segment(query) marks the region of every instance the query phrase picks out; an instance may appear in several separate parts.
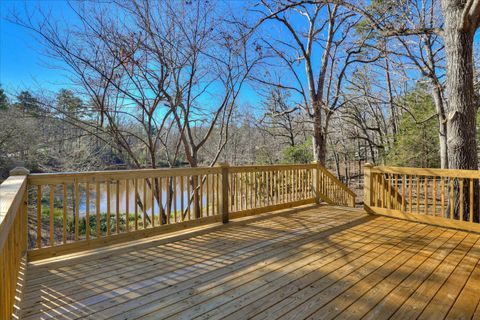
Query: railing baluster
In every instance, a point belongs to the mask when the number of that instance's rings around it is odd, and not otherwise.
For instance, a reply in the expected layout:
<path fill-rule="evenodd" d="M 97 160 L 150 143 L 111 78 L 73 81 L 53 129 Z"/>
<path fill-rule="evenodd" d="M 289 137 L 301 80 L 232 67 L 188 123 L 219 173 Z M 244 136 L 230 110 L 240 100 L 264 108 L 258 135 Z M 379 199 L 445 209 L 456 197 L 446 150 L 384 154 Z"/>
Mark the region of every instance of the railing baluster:
<path fill-rule="evenodd" d="M 55 225 L 54 224 L 54 201 L 55 191 L 55 187 L 54 185 L 50 185 L 50 219 L 49 223 L 50 229 L 50 246 L 54 246 L 55 245 L 54 232 Z"/>
<path fill-rule="evenodd" d="M 147 227 L 147 180 L 145 177 L 143 180 L 143 229 L 146 229 Z"/>
<path fill-rule="evenodd" d="M 390 209 L 391 209 L 391 201 L 392 195 L 391 197 L 392 191 L 391 193 L 392 182 L 391 175 L 389 174 L 387 174 L 387 178 L 386 178 L 388 186 L 387 197 L 387 208 Z"/>
<path fill-rule="evenodd" d="M 416 213 L 419 214 L 420 212 L 420 191 L 421 177 L 417 175 L 416 178 Z"/>
<path fill-rule="evenodd" d="M 116 195 L 116 217 L 115 228 L 116 234 L 119 234 L 120 232 L 120 180 L 116 180 L 116 191 L 115 189 Z"/>
<path fill-rule="evenodd" d="M 165 224 L 163 223 L 165 222 L 163 217 L 165 216 L 165 209 L 163 205 L 163 179 L 161 176 L 159 179 L 159 224 L 161 225 Z M 190 184 L 189 185 L 190 187 Z M 189 193 L 190 195 L 190 192 Z M 189 212 L 190 214 L 190 211 Z"/>
<path fill-rule="evenodd" d="M 239 178 L 239 194 L 238 198 L 239 202 L 239 211 L 245 210 L 244 209 L 244 173 L 242 172 L 240 172 L 238 176 Z"/>
<path fill-rule="evenodd" d="M 386 204 L 386 179 L 385 175 L 382 174 L 381 178 L 382 178 L 381 184 L 382 204 L 382 208 L 388 208 Z"/>
<path fill-rule="evenodd" d="M 96 183 L 95 193 L 96 199 L 95 199 L 96 219 L 96 238 L 100 238 L 101 236 L 100 232 L 101 232 L 100 226 L 101 222 L 100 211 L 100 186 L 98 180 Z"/>
<path fill-rule="evenodd" d="M 134 229 L 137 230 L 138 230 L 138 205 L 139 201 L 138 186 L 138 180 L 136 177 L 134 180 Z"/>
<path fill-rule="evenodd" d="M 249 176 L 248 172 L 246 172 L 243 174 L 244 178 L 244 192 L 243 194 L 245 203 L 244 210 L 248 210 L 249 208 Z"/>
<path fill-rule="evenodd" d="M 254 208 L 253 201 L 253 177 L 254 173 L 253 172 L 249 172 L 247 176 L 248 176 L 248 196 L 249 198 L 248 203 L 250 204 L 249 209 L 253 209 Z"/>
<path fill-rule="evenodd" d="M 80 208 L 79 189 L 78 181 L 76 178 L 74 181 L 75 205 L 75 224 L 74 229 L 75 227 L 74 234 L 74 240 L 77 241 L 79 240 L 79 233 L 80 213 Z"/>
<path fill-rule="evenodd" d="M 281 202 L 280 196 L 281 190 L 281 182 L 280 173 L 279 171 L 275 171 L 276 177 L 276 204 L 280 204 Z"/>
<path fill-rule="evenodd" d="M 178 222 L 177 203 L 177 191 L 176 178 L 174 175 L 172 178 L 172 182 L 171 187 L 173 191 L 172 199 L 173 203 L 174 221 L 176 223 Z"/>
<path fill-rule="evenodd" d="M 126 230 L 127 234 L 130 230 L 129 229 L 129 195 L 129 179 L 125 180 L 125 201 L 126 211 L 125 209 Z"/>
<path fill-rule="evenodd" d="M 454 177 L 450 177 L 450 210 L 449 215 L 450 219 L 453 219 L 454 217 L 454 209 L 455 211 L 454 198 L 455 193 L 454 186 Z"/>
<path fill-rule="evenodd" d="M 90 236 L 90 185 L 88 181 L 86 184 L 86 203 L 85 222 L 86 230 L 85 232 L 86 240 L 89 240 Z"/>
<path fill-rule="evenodd" d="M 180 200 L 181 198 L 180 205 L 180 211 L 181 211 L 180 215 L 181 219 L 180 221 L 185 221 L 184 216 L 184 208 L 185 210 L 184 203 L 184 178 L 182 175 L 180 178 L 179 176 L 180 182 Z"/>
<path fill-rule="evenodd" d="M 428 189 L 429 181 L 428 176 L 425 176 L 424 179 L 424 214 L 428 215 L 427 214 L 429 213 L 428 208 L 429 203 L 428 200 Z"/>
<path fill-rule="evenodd" d="M 463 221 L 464 209 L 464 203 L 463 205 L 464 197 L 464 179 L 462 178 L 460 178 L 460 210 L 459 215 L 460 221 Z"/>
<path fill-rule="evenodd" d="M 232 203 L 231 206 L 233 211 L 238 211 L 237 196 L 237 173 L 234 173 L 231 177 L 231 188 L 232 192 L 230 198 L 232 199 Z"/>
<path fill-rule="evenodd" d="M 171 222 L 171 213 L 172 205 L 171 198 L 172 200 L 171 183 L 171 179 L 170 177 L 166 177 L 165 181 L 166 187 L 166 199 L 167 215 L 166 220 L 167 224 L 170 224 Z"/>
<path fill-rule="evenodd" d="M 409 212 L 412 213 L 413 211 L 413 192 L 413 177 L 411 174 L 409 177 Z"/>
<path fill-rule="evenodd" d="M 154 228 L 155 226 L 155 182 L 156 178 L 152 177 L 151 179 L 150 177 L 150 186 L 151 204 L 151 227 Z M 183 203 L 183 191 L 182 193 L 182 205 Z M 182 180 L 182 188 L 183 186 L 183 178 Z"/>
<path fill-rule="evenodd" d="M 289 201 L 293 202 L 294 200 L 294 170 L 289 170 L 290 176 L 290 197 Z"/>
<path fill-rule="evenodd" d="M 299 170 L 295 170 L 295 201 L 298 201 L 300 193 L 300 189 L 299 191 L 300 185 L 300 174 Z"/>
<path fill-rule="evenodd" d="M 442 217 L 445 217 L 445 177 L 442 177 L 441 180 L 441 213 Z"/>
<path fill-rule="evenodd" d="M 305 178 L 306 180 L 305 170 L 299 170 L 300 178 L 300 196 L 299 200 L 301 200 L 305 199 L 305 185 L 306 187 Z"/>
<path fill-rule="evenodd" d="M 399 210 L 401 206 L 401 204 L 398 198 L 401 194 L 399 190 L 400 178 L 397 174 L 394 174 L 394 184 L 392 188 L 392 197 L 394 200 L 394 208 L 392 209 Z"/>
<path fill-rule="evenodd" d="M 107 220 L 106 223 L 107 233 L 107 237 L 110 237 L 111 233 L 111 199 L 110 180 L 107 179 L 105 183 L 106 183 L 106 194 L 107 192 L 106 199 Z"/>
<path fill-rule="evenodd" d="M 219 215 L 221 214 L 220 209 L 220 196 L 219 198 L 220 190 L 220 182 L 219 180 L 220 176 L 218 173 L 214 175 L 215 179 L 215 196 L 216 202 L 215 200 L 216 206 L 215 214 L 217 215 Z M 228 188 L 227 189 L 228 191 Z"/>
<path fill-rule="evenodd" d="M 187 178 L 187 206 L 188 216 L 188 220 L 192 220 L 191 213 L 191 204 L 190 200 L 191 194 L 191 184 L 190 186 L 191 177 L 189 176 L 185 177 Z"/>
<path fill-rule="evenodd" d="M 62 236 L 63 244 L 66 244 L 67 238 L 67 187 L 66 183 L 63 183 L 63 194 L 62 207 L 63 211 L 62 228 Z"/>
<path fill-rule="evenodd" d="M 42 186 L 38 184 L 37 189 L 37 239 L 36 237 L 37 248 L 41 248 L 42 246 L 42 228 L 41 230 L 42 224 Z M 78 226 L 76 229 L 76 233 L 78 236 Z"/>
<path fill-rule="evenodd" d="M 474 197 L 474 192 L 473 183 L 473 179 L 469 179 L 469 222 L 473 222 L 473 215 Z"/>
<path fill-rule="evenodd" d="M 270 185 L 270 192 L 269 197 L 270 201 L 270 205 L 274 205 L 274 184 L 273 175 L 273 171 L 269 171 Z"/>

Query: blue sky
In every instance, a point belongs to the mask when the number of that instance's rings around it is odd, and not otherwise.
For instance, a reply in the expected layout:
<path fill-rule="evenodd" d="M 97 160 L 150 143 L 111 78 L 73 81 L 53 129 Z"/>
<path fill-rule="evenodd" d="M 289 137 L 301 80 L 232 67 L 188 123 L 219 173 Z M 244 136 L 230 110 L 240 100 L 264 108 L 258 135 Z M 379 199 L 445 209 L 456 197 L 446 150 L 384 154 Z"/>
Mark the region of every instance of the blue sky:
<path fill-rule="evenodd" d="M 48 60 L 42 57 L 41 51 L 42 49 L 29 31 L 6 20 L 12 11 L 24 12 L 26 5 L 30 11 L 40 6 L 45 9 L 50 7 L 60 14 L 66 14 L 68 6 L 64 1 L 44 1 L 41 3 L 34 1 L 28 1 L 2 0 L 0 4 L 0 82 L 5 90 L 10 93 L 18 92 L 20 90 L 28 88 L 36 89 L 40 87 L 53 89 L 65 86 L 65 79 L 62 72 L 58 70 L 54 70 L 48 67 Z"/>
<path fill-rule="evenodd" d="M 36 91 L 40 90 L 57 91 L 61 88 L 69 87 L 66 71 L 51 67 L 58 64 L 42 54 L 42 48 L 32 32 L 7 20 L 13 12 L 17 12 L 24 17 L 26 11 L 34 12 L 38 10 L 51 11 L 53 15 L 69 21 L 76 20 L 75 14 L 71 10 L 67 2 L 63 0 L 44 0 L 40 1 L 28 0 L 0 0 L 0 83 L 9 96 L 13 96 L 22 90 L 29 90 Z M 239 105 L 253 105 L 258 104 L 260 98 L 251 86 L 245 85 L 238 100 Z"/>
<path fill-rule="evenodd" d="M 36 90 L 45 89 L 54 91 L 69 86 L 65 71 L 51 68 L 52 62 L 42 54 L 42 48 L 31 32 L 6 20 L 14 10 L 23 15 L 26 10 L 33 12 L 39 9 L 44 10 L 52 9 L 53 16 L 74 22 L 76 18 L 69 6 L 64 0 L 45 0 L 41 1 L 27 0 L 0 0 L 0 82 L 5 90 L 11 95 L 25 89 Z M 246 85 L 239 98 L 239 105 L 249 104 L 255 106 L 260 102 L 260 96 L 252 86 Z M 231 1 L 227 3 L 235 8 L 246 4 L 241 1 Z M 276 32 L 270 25 L 268 32 L 272 34 Z M 297 67 L 303 69 L 303 64 Z"/>

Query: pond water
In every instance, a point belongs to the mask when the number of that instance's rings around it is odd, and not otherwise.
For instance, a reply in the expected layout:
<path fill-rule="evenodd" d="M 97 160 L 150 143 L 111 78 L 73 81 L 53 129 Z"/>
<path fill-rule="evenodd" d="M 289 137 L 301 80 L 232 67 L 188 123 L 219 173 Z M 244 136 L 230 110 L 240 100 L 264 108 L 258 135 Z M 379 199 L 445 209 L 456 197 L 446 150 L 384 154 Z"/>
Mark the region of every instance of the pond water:
<path fill-rule="evenodd" d="M 134 213 L 135 209 L 135 182 L 131 180 L 125 181 L 113 182 L 110 183 L 110 192 L 108 196 L 107 187 L 105 183 L 99 183 L 99 197 L 100 213 L 107 213 L 108 201 L 110 199 L 110 212 L 113 216 L 116 212 L 118 204 L 120 214 L 127 212 L 127 193 L 128 195 L 128 213 Z M 156 216 L 159 214 L 159 199 L 155 199 L 152 194 L 152 189 L 140 179 L 137 188 L 138 198 L 145 208 L 148 215 L 152 215 L 152 207 Z M 190 197 L 190 207 L 193 211 L 193 204 L 191 200 L 193 192 L 188 193 L 187 185 L 187 181 L 183 179 L 183 187 L 178 179 L 175 188 L 175 197 L 171 202 L 171 213 L 175 209 L 180 212 L 183 202 L 183 208 L 187 210 Z M 216 200 L 214 192 L 214 186 L 209 179 L 209 187 L 207 192 L 206 183 L 204 183 L 200 206 L 207 206 L 207 199 L 210 212 Z M 85 183 L 80 183 L 78 192 L 79 198 L 79 209 L 81 217 L 85 216 L 87 209 L 87 187 Z M 89 205 L 90 215 L 94 215 L 96 211 L 97 192 L 96 185 L 91 183 L 89 186 Z M 69 214 L 73 213 L 75 206 L 74 190 L 73 185 L 67 185 L 67 206 Z M 55 209 L 63 209 L 63 190 L 61 184 L 55 188 Z M 50 191 L 49 186 L 45 186 L 42 190 L 42 202 L 43 210 L 48 210 L 50 205 L 49 198 Z M 167 209 L 168 188 L 164 180 L 163 181 L 161 194 L 162 208 Z M 139 205 L 138 207 L 138 213 L 143 213 Z M 36 194 L 30 198 L 36 199 Z"/>

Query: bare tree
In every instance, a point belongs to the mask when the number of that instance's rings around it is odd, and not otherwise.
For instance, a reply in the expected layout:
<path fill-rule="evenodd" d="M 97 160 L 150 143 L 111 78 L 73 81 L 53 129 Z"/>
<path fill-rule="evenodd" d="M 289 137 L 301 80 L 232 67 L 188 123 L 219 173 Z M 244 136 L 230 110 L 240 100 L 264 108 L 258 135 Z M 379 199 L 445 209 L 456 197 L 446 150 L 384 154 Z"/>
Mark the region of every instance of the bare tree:
<path fill-rule="evenodd" d="M 198 166 L 198 152 L 210 138 L 215 128 L 221 128 L 217 133 L 223 136 L 214 157 L 208 161 L 211 166 L 215 163 L 227 140 L 229 120 L 235 105 L 235 101 L 247 76 L 257 60 L 246 51 L 248 38 L 234 35 L 241 30 L 239 25 L 234 33 L 226 26 L 218 8 L 205 0 L 193 3 L 172 1 L 138 1 L 130 0 L 108 5 L 82 3 L 72 8 L 80 23 L 63 25 L 49 14 L 42 14 L 36 20 L 29 14 L 27 20 L 14 15 L 11 20 L 33 31 L 45 46 L 47 54 L 67 66 L 73 81 L 82 92 L 85 100 L 91 101 L 91 111 L 99 115 L 98 129 L 112 137 L 113 144 L 136 168 L 146 166 L 154 168 L 158 165 L 159 150 L 174 142 L 173 152 L 167 155 L 168 165 L 175 165 L 181 149 L 192 168 Z M 198 182 L 191 181 L 196 191 Z M 160 192 L 157 186 L 155 194 Z"/>
<path fill-rule="evenodd" d="M 259 77 L 255 79 L 261 83 L 292 91 L 300 100 L 298 106 L 304 110 L 312 125 L 312 132 L 314 152 L 316 160 L 325 164 L 327 139 L 330 121 L 333 113 L 347 103 L 342 98 L 342 85 L 349 67 L 354 64 L 375 61 L 378 57 L 370 57 L 365 49 L 366 38 L 357 39 L 353 36 L 355 28 L 360 20 L 357 15 L 337 5 L 323 4 L 314 2 L 293 4 L 285 4 L 280 1 L 261 1 L 261 8 L 253 10 L 260 15 L 259 21 L 256 26 L 273 21 L 289 34 L 290 40 L 282 36 L 278 38 L 265 37 L 263 41 L 264 45 L 278 63 L 274 61 L 268 66 L 279 64 L 290 74 L 293 81 L 284 82 L 274 81 Z M 295 19 L 303 19 L 304 25 L 296 24 Z M 303 73 L 297 66 L 301 62 L 304 67 Z"/>
<path fill-rule="evenodd" d="M 302 135 L 306 132 L 310 133 L 308 122 L 308 120 L 300 114 L 300 110 L 292 105 L 289 92 L 276 87 L 268 89 L 268 94 L 263 104 L 264 109 L 262 118 L 258 125 L 259 129 L 263 130 L 272 137 L 286 142 L 289 146 L 294 147 L 299 141 L 303 142 Z"/>

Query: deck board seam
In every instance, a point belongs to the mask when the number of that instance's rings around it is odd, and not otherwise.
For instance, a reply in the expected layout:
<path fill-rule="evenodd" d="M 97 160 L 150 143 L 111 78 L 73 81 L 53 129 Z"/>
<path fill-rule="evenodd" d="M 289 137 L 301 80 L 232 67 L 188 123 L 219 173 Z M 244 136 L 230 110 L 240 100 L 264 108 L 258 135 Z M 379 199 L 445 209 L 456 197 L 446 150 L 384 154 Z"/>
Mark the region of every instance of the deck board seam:
<path fill-rule="evenodd" d="M 426 227 L 420 226 L 421 229 L 422 227 L 422 229 Z M 375 249 L 371 249 L 369 252 L 372 250 L 376 249 L 374 248 Z M 233 290 L 233 289 L 232 288 L 232 290 Z M 172 314 L 172 316 L 173 316 L 173 315 Z"/>
<path fill-rule="evenodd" d="M 362 267 L 362 268 L 366 267 L 368 271 L 367 271 L 366 275 L 362 275 L 362 278 L 358 279 L 357 281 L 338 293 L 334 296 L 329 297 L 330 300 L 326 301 L 323 305 L 316 309 L 312 311 L 309 315 L 310 316 L 319 310 L 338 297 L 343 293 L 347 291 L 357 283 L 361 281 L 367 277 L 395 259 L 409 248 L 414 245 L 413 240 L 409 238 L 410 244 L 404 247 L 400 251 L 396 252 L 393 247 L 384 252 L 383 255 L 393 249 L 393 256 L 389 257 L 386 261 L 376 267 L 372 270 L 368 269 L 372 262 L 375 263 L 375 261 L 367 261 Z M 303 301 L 301 305 L 297 306 L 305 305 L 309 301 L 311 301 L 320 295 L 321 293 L 330 288 L 337 285 L 337 282 L 334 282 L 327 287 L 318 292 L 316 292 L 314 296 L 309 298 L 305 301 Z M 428 237 L 429 234 L 438 231 L 434 228 L 430 229 L 427 227 L 419 230 L 414 234 L 417 235 L 426 229 L 431 231 L 421 237 L 421 239 Z M 295 311 L 297 308 L 284 312 L 283 317 Z M 338 280 L 344 279 L 353 273 L 349 273 Z"/>
<path fill-rule="evenodd" d="M 385 221 L 385 223 L 386 223 L 386 222 Z"/>
<path fill-rule="evenodd" d="M 367 276 L 361 279 L 350 287 L 344 291 L 340 293 L 335 297 L 319 309 L 313 312 L 312 314 L 316 314 L 320 310 L 322 309 L 342 295 L 348 293 L 354 286 L 363 281 L 374 273 L 380 270 L 386 266 L 382 265 Z M 406 264 L 412 256 L 408 257 L 407 255 L 406 260 L 401 261 L 399 265 L 389 272 L 387 275 L 374 285 L 374 286 L 379 284 L 389 276 Z M 415 248 L 416 252 L 411 255 L 421 252 L 427 248 L 440 237 L 448 231 L 444 230 L 443 232 L 438 235 L 427 244 L 422 247 Z M 412 247 L 413 247 L 417 244 L 412 242 L 412 245 L 404 249 L 404 251 L 400 252 L 391 260 L 386 263 L 388 264 L 393 260 L 398 258 L 398 256 L 402 255 L 407 250 Z M 343 311 L 347 309 L 351 305 L 357 301 L 363 295 L 360 295 L 357 299 L 353 301 L 342 310 Z M 448 242 L 448 239 L 444 240 Z M 425 236 L 426 238 L 429 234 Z M 364 294 L 368 292 L 367 290 Z"/>
<path fill-rule="evenodd" d="M 444 261 L 450 257 L 451 257 L 452 252 L 455 252 L 458 248 L 469 235 L 470 234 L 466 234 L 465 238 L 451 251 L 449 255 L 445 257 L 442 261 L 424 280 L 410 296 L 405 300 L 404 301 L 402 305 L 398 307 L 396 311 L 391 315 L 393 319 L 398 312 L 410 299 L 426 281 L 428 281 L 437 269 L 441 267 Z M 433 298 L 438 291 L 448 278 L 455 268 L 453 268 L 446 278 L 445 278 L 441 284 L 435 292 L 425 304 L 419 314 L 420 315 Z M 459 258 L 455 265 L 458 265 L 460 262 L 470 249 L 472 247 L 470 247 L 466 249 L 464 254 L 460 257 Z"/>

